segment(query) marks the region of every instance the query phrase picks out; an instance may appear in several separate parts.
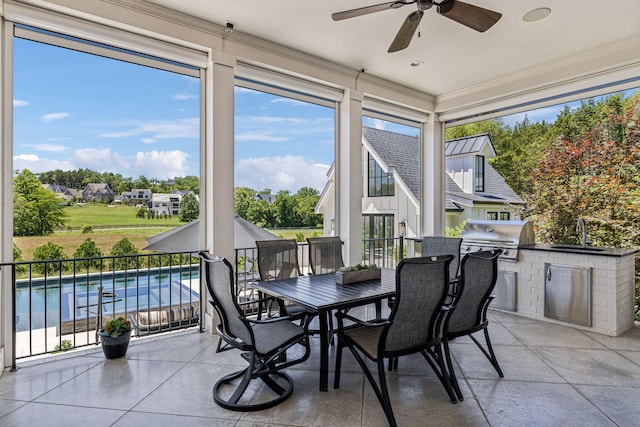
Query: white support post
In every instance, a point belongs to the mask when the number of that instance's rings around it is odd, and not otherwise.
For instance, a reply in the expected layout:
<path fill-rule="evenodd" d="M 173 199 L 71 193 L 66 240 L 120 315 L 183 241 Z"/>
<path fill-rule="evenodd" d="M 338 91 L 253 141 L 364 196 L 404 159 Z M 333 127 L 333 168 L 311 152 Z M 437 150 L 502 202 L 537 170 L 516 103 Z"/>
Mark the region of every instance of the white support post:
<path fill-rule="evenodd" d="M 443 236 L 445 231 L 445 175 L 444 127 L 432 114 L 423 126 L 421 134 L 421 150 L 422 160 L 421 165 L 422 187 L 422 198 L 421 202 L 422 222 L 421 230 L 423 235 Z"/>
<path fill-rule="evenodd" d="M 340 103 L 338 141 L 338 157 L 336 161 L 337 168 L 336 193 L 336 221 L 335 228 L 337 233 L 345 243 L 345 264 L 350 265 L 360 263 L 362 259 L 361 247 L 362 241 L 362 190 L 363 186 L 362 177 L 362 111 L 363 93 L 355 90 L 345 90 L 344 100 Z"/>

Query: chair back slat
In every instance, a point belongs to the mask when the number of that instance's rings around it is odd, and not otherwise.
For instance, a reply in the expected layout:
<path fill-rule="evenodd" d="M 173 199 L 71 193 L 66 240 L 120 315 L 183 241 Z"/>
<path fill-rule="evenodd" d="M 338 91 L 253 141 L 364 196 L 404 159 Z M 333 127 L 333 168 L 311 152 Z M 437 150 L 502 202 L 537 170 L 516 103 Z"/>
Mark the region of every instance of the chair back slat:
<path fill-rule="evenodd" d="M 488 304 L 497 279 L 497 260 L 500 250 L 475 252 L 465 255 L 461 263 L 461 280 L 456 302 L 456 308 L 449 318 L 448 333 L 456 333 L 472 329 L 485 321 L 486 305 Z"/>
<path fill-rule="evenodd" d="M 436 322 L 441 314 L 441 310 L 447 295 L 449 276 L 449 265 L 452 259 L 450 255 L 434 257 L 405 258 L 399 264 L 396 270 L 396 299 L 391 313 L 389 317 L 390 325 L 387 330 L 383 346 L 383 352 L 409 352 L 416 349 L 424 348 L 428 342 L 437 337 Z"/>
<path fill-rule="evenodd" d="M 335 236 L 330 237 L 312 238 L 307 238 L 309 250 L 309 260 L 311 269 L 313 274 L 321 274 L 334 272 L 345 265 L 342 256 L 342 243 L 339 237 Z"/>
<path fill-rule="evenodd" d="M 272 240 L 256 241 L 258 262 L 258 268 L 261 280 L 270 280 L 292 278 L 300 276 L 300 271 L 298 261 L 298 254 L 297 243 L 295 239 L 286 239 L 282 240 Z"/>
<path fill-rule="evenodd" d="M 242 314 L 233 293 L 233 270 L 231 265 L 228 260 L 224 258 L 214 257 L 210 254 L 206 252 L 200 252 L 200 256 L 204 263 L 205 269 L 205 281 L 215 309 L 220 319 L 220 324 L 221 332 L 230 337 L 235 337 L 240 339 L 246 343 L 252 342 L 252 335 L 247 325 L 241 320 Z"/>
<path fill-rule="evenodd" d="M 422 238 L 421 255 L 423 257 L 427 257 L 443 255 L 453 255 L 454 257 L 449 265 L 449 275 L 450 279 L 458 278 L 460 259 L 460 249 L 462 241 L 462 238 L 447 237 L 439 236 L 427 236 Z"/>

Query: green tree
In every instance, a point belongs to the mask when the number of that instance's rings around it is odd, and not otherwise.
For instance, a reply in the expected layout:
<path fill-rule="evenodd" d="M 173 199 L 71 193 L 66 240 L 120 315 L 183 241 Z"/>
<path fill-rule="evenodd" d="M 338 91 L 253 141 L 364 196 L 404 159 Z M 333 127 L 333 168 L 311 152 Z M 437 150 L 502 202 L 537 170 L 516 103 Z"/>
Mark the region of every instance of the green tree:
<path fill-rule="evenodd" d="M 272 205 L 272 208 L 274 212 L 275 222 L 275 227 L 289 227 L 296 226 L 294 204 L 289 191 L 282 190 L 277 193 L 274 201 Z"/>
<path fill-rule="evenodd" d="M 181 222 L 190 222 L 198 218 L 200 209 L 199 203 L 195 195 L 190 193 L 186 193 L 183 197 L 180 204 L 179 218 Z"/>
<path fill-rule="evenodd" d="M 74 258 L 101 258 L 103 255 L 101 250 L 91 238 L 87 238 L 76 250 L 73 255 Z M 101 259 L 91 259 L 77 262 L 77 267 L 83 269 L 92 268 L 99 268 L 101 264 Z"/>
<path fill-rule="evenodd" d="M 175 180 L 174 189 L 181 190 L 189 191 L 193 191 L 195 194 L 199 194 L 200 188 L 200 182 L 199 177 L 190 175 L 191 176 L 180 177 L 176 177 Z"/>
<path fill-rule="evenodd" d="M 13 220 L 14 218 L 14 235 L 19 236 L 24 236 L 47 235 L 52 234 L 55 227 L 62 227 L 65 223 L 65 219 L 66 215 L 59 201 L 54 194 L 44 189 L 35 175 L 30 171 L 25 169 L 14 178 L 13 188 L 14 206 Z"/>
<path fill-rule="evenodd" d="M 134 255 L 138 254 L 138 250 L 129 239 L 126 237 L 115 243 L 110 252 L 110 255 L 116 257 L 112 259 L 112 268 L 120 270 L 124 270 L 130 268 L 134 268 L 138 267 L 138 259 L 135 257 L 127 257 L 127 255 Z"/>
<path fill-rule="evenodd" d="M 322 223 L 322 215 L 314 213 L 315 207 L 319 199 L 319 194 L 318 190 L 308 187 L 302 187 L 294 196 L 294 212 L 296 220 L 296 226 L 310 227 L 314 227 L 321 223 Z"/>
<path fill-rule="evenodd" d="M 553 242 L 578 243 L 578 238 L 575 232 L 576 218 L 585 217 L 589 224 L 589 236 L 595 245 L 606 246 L 639 247 L 640 240 L 640 97 L 633 97 L 624 103 L 617 99 L 608 99 L 598 104 L 590 103 L 582 104 L 586 111 L 600 116 L 597 122 L 589 120 L 579 108 L 576 112 L 578 119 L 568 117 L 562 122 L 563 132 L 572 132 L 569 138 L 557 140 L 542 158 L 534 178 L 534 193 L 537 197 L 531 199 L 531 217 L 539 227 L 538 239 L 542 241 Z M 588 125 L 594 126 L 587 130 Z"/>
<path fill-rule="evenodd" d="M 62 246 L 49 242 L 48 242 L 44 245 L 35 248 L 33 257 L 34 261 L 40 261 L 59 260 L 59 262 L 50 262 L 34 263 L 33 268 L 36 272 L 47 275 L 65 271 L 68 269 L 67 263 L 61 261 L 68 259 L 64 252 Z"/>
<path fill-rule="evenodd" d="M 234 190 L 234 206 L 235 214 L 243 218 L 248 220 L 248 214 L 249 210 L 253 204 L 257 203 L 256 197 L 256 191 L 250 188 L 246 187 L 236 187 Z"/>

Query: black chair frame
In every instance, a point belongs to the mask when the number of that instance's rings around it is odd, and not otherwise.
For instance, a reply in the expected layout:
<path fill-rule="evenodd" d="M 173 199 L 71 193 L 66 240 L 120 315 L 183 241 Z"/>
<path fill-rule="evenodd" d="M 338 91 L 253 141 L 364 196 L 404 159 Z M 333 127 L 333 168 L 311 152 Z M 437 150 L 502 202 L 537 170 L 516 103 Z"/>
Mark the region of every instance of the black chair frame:
<path fill-rule="evenodd" d="M 227 346 L 242 351 L 241 356 L 249 363 L 246 368 L 224 376 L 217 381 L 213 387 L 213 398 L 216 404 L 226 409 L 247 412 L 262 410 L 278 405 L 290 397 L 293 392 L 293 379 L 281 370 L 307 360 L 310 354 L 310 348 L 307 328 L 292 324 L 289 317 L 280 317 L 263 320 L 252 320 L 244 317 L 236 300 L 233 296 L 233 268 L 226 258 L 213 258 L 208 252 L 200 252 L 200 256 L 204 263 L 207 286 L 211 297 L 210 301 L 219 317 L 220 322 L 216 327 L 217 334 Z M 277 396 L 271 400 L 254 403 L 239 403 L 249 384 L 253 379 L 261 379 Z M 229 294 L 225 296 L 217 296 L 210 281 L 213 276 L 212 268 L 224 268 L 228 269 Z M 256 339 L 256 328 L 261 329 L 263 334 L 274 335 L 268 333 L 271 328 L 275 333 L 283 331 L 278 327 L 285 327 L 282 340 L 276 345 L 268 346 L 270 351 L 260 351 Z M 303 346 L 305 350 L 303 355 L 289 361 L 284 355 L 289 349 L 298 344 Z M 239 383 L 229 397 L 223 397 L 223 389 L 232 386 L 239 379 Z M 220 298 L 226 298 L 226 308 L 233 304 L 235 312 L 229 313 L 224 309 L 225 304 Z M 241 324 L 240 334 L 232 332 L 233 327 L 238 328 Z M 222 350 L 219 344 L 217 352 Z M 243 339 L 237 335 L 245 335 Z M 236 316 L 234 320 L 231 316 Z"/>
<path fill-rule="evenodd" d="M 446 367 L 446 362 L 441 343 L 447 318 L 454 308 L 445 306 L 445 302 L 448 292 L 448 266 L 453 256 L 448 256 L 436 257 L 408 258 L 401 261 L 396 270 L 396 282 L 398 286 L 396 293 L 396 301 L 400 301 L 402 297 L 402 284 L 401 279 L 402 269 L 408 264 L 435 263 L 444 263 L 442 290 L 438 296 L 437 307 L 433 312 L 428 325 L 416 325 L 416 327 L 430 328 L 429 339 L 418 346 L 405 348 L 398 351 L 389 351 L 385 349 L 387 337 L 396 317 L 400 303 L 395 304 L 388 319 L 376 319 L 372 321 L 364 321 L 342 312 L 336 313 L 338 324 L 338 343 L 336 351 L 336 360 L 334 384 L 334 388 L 339 388 L 343 347 L 348 347 L 365 374 L 375 393 L 382 407 L 390 426 L 397 426 L 391 405 L 385 371 L 385 358 L 392 359 L 419 352 L 428 363 L 445 389 L 452 403 L 457 401 Z M 361 327 L 372 328 L 379 328 L 379 336 L 376 354 L 373 354 L 344 332 L 347 330 Z M 365 358 L 377 363 L 378 378 L 377 382 L 367 365 Z M 346 328 L 343 320 L 349 320 L 355 324 Z"/>
<path fill-rule="evenodd" d="M 468 313 L 475 316 L 475 324 L 471 327 L 461 330 L 449 330 L 449 324 L 452 317 L 447 318 L 444 336 L 442 342 L 453 389 L 455 390 L 458 400 L 464 400 L 455 373 L 452 362 L 449 341 L 462 336 L 469 336 L 476 345 L 490 362 L 498 374 L 501 379 L 505 376 L 499 364 L 492 346 L 488 329 L 489 322 L 487 318 L 487 311 L 491 302 L 496 296 L 492 294 L 497 278 L 497 260 L 501 252 L 500 248 L 496 250 L 485 251 L 465 254 L 461 262 L 461 273 L 458 288 L 455 294 L 450 295 L 453 299 L 453 304 L 460 304 L 461 298 L 464 298 L 465 287 L 473 285 L 473 281 L 477 279 L 476 275 L 467 273 L 467 263 L 474 259 L 481 260 L 490 264 L 492 271 L 490 282 L 487 286 L 487 290 L 481 298 L 476 313 Z M 483 331 L 486 344 L 486 350 L 473 334 L 481 330 Z M 457 314 L 462 314 L 464 307 L 458 307 L 463 309 Z"/>

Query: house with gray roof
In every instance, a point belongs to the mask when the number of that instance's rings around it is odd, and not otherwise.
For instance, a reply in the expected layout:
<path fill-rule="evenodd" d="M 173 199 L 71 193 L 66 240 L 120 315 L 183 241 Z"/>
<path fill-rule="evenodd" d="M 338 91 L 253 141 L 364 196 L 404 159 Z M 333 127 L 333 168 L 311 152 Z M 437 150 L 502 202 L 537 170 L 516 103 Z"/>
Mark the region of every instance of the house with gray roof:
<path fill-rule="evenodd" d="M 109 203 L 113 202 L 114 198 L 114 193 L 110 187 L 108 183 L 88 183 L 82 191 L 82 199 L 89 202 L 102 202 Z"/>
<path fill-rule="evenodd" d="M 362 127 L 363 191 L 362 205 L 364 238 L 390 237 L 403 231 L 408 237 L 421 235 L 420 226 L 420 141 L 417 137 L 366 127 Z M 487 161 L 496 154 L 488 133 L 445 141 L 445 162 L 446 226 L 455 227 L 469 219 L 483 219 L 512 220 L 519 219 L 519 208 L 524 202 L 507 184 L 502 177 Z M 322 192 L 315 212 L 324 214 L 326 235 L 332 234 L 331 218 L 335 218 L 333 200 L 334 167 L 328 171 L 328 182 Z"/>

